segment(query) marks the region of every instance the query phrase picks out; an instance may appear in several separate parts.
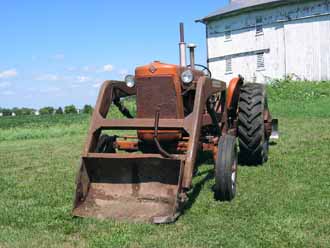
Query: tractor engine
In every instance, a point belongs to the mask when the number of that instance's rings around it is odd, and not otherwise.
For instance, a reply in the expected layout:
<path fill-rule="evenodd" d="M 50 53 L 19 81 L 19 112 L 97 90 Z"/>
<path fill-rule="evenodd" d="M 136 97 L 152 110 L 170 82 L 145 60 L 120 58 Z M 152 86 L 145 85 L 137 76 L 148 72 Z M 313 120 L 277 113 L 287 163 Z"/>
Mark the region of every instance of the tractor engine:
<path fill-rule="evenodd" d="M 148 119 L 152 118 L 167 119 L 182 119 L 192 111 L 194 93 L 193 95 L 194 85 L 203 73 L 196 70 L 192 70 L 176 65 L 166 64 L 156 61 L 148 65 L 136 68 L 135 72 L 134 83 L 136 88 L 137 118 Z M 179 130 L 159 130 L 157 137 L 162 144 L 179 140 L 185 135 Z M 153 142 L 155 133 L 154 130 L 139 130 L 138 135 L 139 139 L 146 142 Z M 193 76 L 191 82 L 184 83 L 181 78 L 184 73 L 190 71 Z M 186 91 L 188 88 L 192 90 L 191 92 Z M 185 90 L 187 94 L 182 95 Z"/>

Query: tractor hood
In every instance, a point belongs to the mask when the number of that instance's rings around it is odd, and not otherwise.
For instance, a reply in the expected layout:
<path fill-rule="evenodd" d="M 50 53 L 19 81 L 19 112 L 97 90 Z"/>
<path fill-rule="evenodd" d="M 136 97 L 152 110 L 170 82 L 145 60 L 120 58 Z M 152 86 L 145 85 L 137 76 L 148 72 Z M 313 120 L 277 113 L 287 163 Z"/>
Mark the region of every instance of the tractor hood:
<path fill-rule="evenodd" d="M 155 61 L 147 65 L 141 66 L 136 68 L 135 73 L 135 77 L 137 78 L 146 77 L 150 77 L 163 75 L 174 76 L 179 76 L 184 69 L 184 67 L 181 67 L 177 65 L 162 63 L 159 61 Z"/>

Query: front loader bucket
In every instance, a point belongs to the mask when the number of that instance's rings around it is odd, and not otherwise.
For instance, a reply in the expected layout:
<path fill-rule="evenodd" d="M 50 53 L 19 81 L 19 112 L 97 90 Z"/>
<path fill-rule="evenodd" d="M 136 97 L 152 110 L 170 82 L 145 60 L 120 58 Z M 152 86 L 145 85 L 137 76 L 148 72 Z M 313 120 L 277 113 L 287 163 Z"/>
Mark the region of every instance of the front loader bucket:
<path fill-rule="evenodd" d="M 77 186 L 74 204 L 73 215 L 84 217 L 94 217 L 102 219 L 112 219 L 137 222 L 168 223 L 175 221 L 178 216 L 179 207 L 178 198 L 181 176 L 182 166 L 183 162 L 180 160 L 163 158 L 157 155 L 148 157 L 143 154 L 129 154 L 125 158 L 126 154 L 94 154 L 87 157 L 83 157 L 81 163 L 77 179 Z"/>

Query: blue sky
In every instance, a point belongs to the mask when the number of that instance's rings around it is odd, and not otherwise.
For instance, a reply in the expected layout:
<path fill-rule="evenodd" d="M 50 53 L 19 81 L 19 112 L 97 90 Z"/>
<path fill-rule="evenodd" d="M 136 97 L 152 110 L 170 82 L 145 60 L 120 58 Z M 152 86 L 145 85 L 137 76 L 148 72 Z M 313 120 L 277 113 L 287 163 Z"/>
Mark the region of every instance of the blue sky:
<path fill-rule="evenodd" d="M 134 72 L 134 67 L 156 60 L 172 63 L 178 63 L 178 25 L 180 21 L 185 23 L 187 41 L 196 43 L 198 47 L 196 54 L 198 63 L 205 64 L 206 59 L 205 38 L 205 26 L 193 21 L 227 4 L 227 0 L 179 1 L 153 1 L 149 0 L 135 1 L 114 1 L 60 0 L 52 1 L 36 0 L 32 1 L 18 0 L 2 1 L 0 20 L 1 33 L 0 38 L 0 107 L 30 107 L 39 108 L 45 106 L 62 106 L 70 104 L 74 104 L 80 107 L 84 104 L 95 104 L 96 98 L 100 84 L 107 79 L 123 79 L 125 74 Z"/>

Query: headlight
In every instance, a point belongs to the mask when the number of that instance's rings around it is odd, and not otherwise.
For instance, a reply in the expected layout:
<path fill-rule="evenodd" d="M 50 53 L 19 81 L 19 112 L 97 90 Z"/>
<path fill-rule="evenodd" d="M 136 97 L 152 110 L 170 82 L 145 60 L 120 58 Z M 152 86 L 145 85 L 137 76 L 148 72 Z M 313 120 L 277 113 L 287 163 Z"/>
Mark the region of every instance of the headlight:
<path fill-rule="evenodd" d="M 181 80 L 184 82 L 182 83 L 188 84 L 192 82 L 194 78 L 193 74 L 191 70 L 188 70 L 184 71 L 181 75 Z"/>
<path fill-rule="evenodd" d="M 127 87 L 131 88 L 135 86 L 135 77 L 132 75 L 127 75 L 125 78 L 125 80 Z"/>

